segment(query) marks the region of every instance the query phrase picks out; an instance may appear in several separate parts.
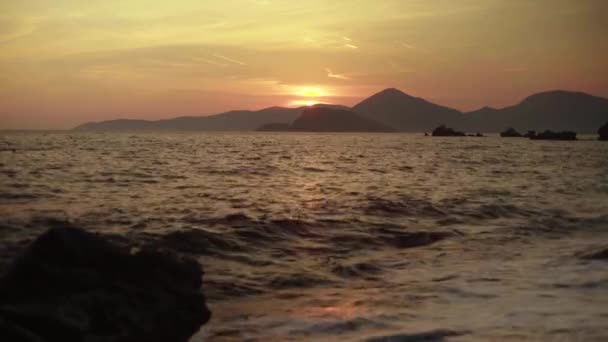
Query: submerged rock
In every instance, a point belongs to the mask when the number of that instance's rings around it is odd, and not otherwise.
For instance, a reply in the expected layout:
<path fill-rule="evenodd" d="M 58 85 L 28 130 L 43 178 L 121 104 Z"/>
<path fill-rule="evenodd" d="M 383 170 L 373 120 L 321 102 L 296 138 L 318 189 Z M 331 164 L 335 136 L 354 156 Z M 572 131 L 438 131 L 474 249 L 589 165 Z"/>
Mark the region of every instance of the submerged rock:
<path fill-rule="evenodd" d="M 605 124 L 598 129 L 599 139 L 600 140 L 604 141 L 608 141 L 608 122 L 605 123 Z"/>
<path fill-rule="evenodd" d="M 503 137 L 523 137 L 521 136 L 523 135 L 513 128 L 508 128 L 508 129 L 500 133 L 500 136 Z"/>
<path fill-rule="evenodd" d="M 577 140 L 576 136 L 578 135 L 574 132 L 570 131 L 555 132 L 548 130 L 547 130 L 543 132 L 529 137 L 531 138 L 529 139 L 538 140 Z"/>
<path fill-rule="evenodd" d="M 199 264 L 194 260 L 178 257 L 168 252 L 145 250 L 133 251 L 109 242 L 98 235 L 72 227 L 66 226 L 50 229 L 31 244 L 22 256 L 18 258 L 0 282 L 0 335 L 7 341 L 185 341 L 211 318 L 204 296 L 200 290 L 202 283 L 202 272 Z"/>
<path fill-rule="evenodd" d="M 607 248 L 599 249 L 588 252 L 582 253 L 579 254 L 580 257 L 584 259 L 601 260 L 608 260 L 608 246 Z"/>
<path fill-rule="evenodd" d="M 441 137 L 448 136 L 466 136 L 464 132 L 457 131 L 444 125 L 440 125 L 440 126 L 434 129 L 432 133 L 432 136 L 443 136 Z"/>
<path fill-rule="evenodd" d="M 415 333 L 407 334 L 401 334 L 385 336 L 374 337 L 366 339 L 365 342 L 413 342 L 430 341 L 437 342 L 444 341 L 450 337 L 455 337 L 464 335 L 468 333 L 467 331 L 458 331 L 443 329 L 439 329 L 426 332 Z"/>

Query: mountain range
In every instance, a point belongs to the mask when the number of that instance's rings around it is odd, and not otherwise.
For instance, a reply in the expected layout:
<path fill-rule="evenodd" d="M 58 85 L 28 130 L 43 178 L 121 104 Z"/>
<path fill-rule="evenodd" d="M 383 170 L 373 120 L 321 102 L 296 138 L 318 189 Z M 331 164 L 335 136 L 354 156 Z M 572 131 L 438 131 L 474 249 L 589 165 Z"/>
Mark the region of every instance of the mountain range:
<path fill-rule="evenodd" d="M 366 118 L 350 110 L 346 109 L 311 106 L 303 111 L 291 124 L 279 123 L 273 123 L 264 125 L 257 129 L 259 131 L 286 131 L 309 132 L 395 132 L 396 130 L 387 125 L 381 123 L 377 121 Z"/>
<path fill-rule="evenodd" d="M 295 108 L 273 107 L 255 111 L 244 110 L 227 112 L 208 116 L 187 116 L 155 121 L 125 119 L 86 123 L 75 128 L 78 131 L 245 131 L 266 130 L 315 131 L 381 131 L 426 132 L 442 124 L 469 132 L 498 132 L 510 127 L 523 131 L 530 130 L 571 130 L 580 133 L 594 133 L 603 124 L 608 121 L 608 99 L 579 92 L 561 91 L 551 91 L 534 94 L 515 105 L 499 109 L 487 107 L 471 112 L 463 112 L 408 95 L 397 89 L 390 88 L 373 95 L 351 108 L 345 106 L 320 104 Z"/>

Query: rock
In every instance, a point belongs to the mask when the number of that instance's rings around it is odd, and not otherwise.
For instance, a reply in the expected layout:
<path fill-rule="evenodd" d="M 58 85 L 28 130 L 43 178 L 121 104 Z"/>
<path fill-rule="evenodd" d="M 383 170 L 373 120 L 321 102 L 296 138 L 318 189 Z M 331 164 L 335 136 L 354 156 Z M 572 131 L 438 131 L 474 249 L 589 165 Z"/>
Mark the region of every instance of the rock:
<path fill-rule="evenodd" d="M 608 141 L 608 122 L 605 123 L 605 124 L 598 129 L 599 139 L 599 140 L 604 141 Z"/>
<path fill-rule="evenodd" d="M 570 131 L 555 132 L 548 130 L 533 136 L 530 136 L 530 139 L 537 140 L 577 140 L 576 135 L 578 135 L 574 132 Z"/>
<path fill-rule="evenodd" d="M 599 260 L 608 260 L 608 248 L 602 248 L 588 252 L 580 253 L 579 256 L 584 259 Z"/>
<path fill-rule="evenodd" d="M 440 136 L 444 137 L 451 136 L 466 136 L 465 133 L 457 131 L 444 125 L 440 125 L 440 126 L 434 129 L 432 133 L 432 136 Z"/>
<path fill-rule="evenodd" d="M 99 235 L 66 225 L 50 229 L 33 242 L 16 261 L 0 281 L 0 335 L 7 341 L 102 341 L 106 342 L 147 341 L 186 341 L 211 317 L 204 296 L 200 290 L 202 283 L 202 272 L 199 264 L 192 259 L 180 258 L 168 252 L 148 250 L 132 251 L 125 247 L 108 241 Z"/>
<path fill-rule="evenodd" d="M 532 130 L 529 130 L 528 132 L 523 135 L 523 137 L 530 138 L 535 137 L 536 135 L 536 131 Z"/>
<path fill-rule="evenodd" d="M 516 130 L 513 128 L 508 128 L 508 129 L 500 133 L 500 136 L 503 137 L 522 137 L 522 134 L 521 134 Z"/>

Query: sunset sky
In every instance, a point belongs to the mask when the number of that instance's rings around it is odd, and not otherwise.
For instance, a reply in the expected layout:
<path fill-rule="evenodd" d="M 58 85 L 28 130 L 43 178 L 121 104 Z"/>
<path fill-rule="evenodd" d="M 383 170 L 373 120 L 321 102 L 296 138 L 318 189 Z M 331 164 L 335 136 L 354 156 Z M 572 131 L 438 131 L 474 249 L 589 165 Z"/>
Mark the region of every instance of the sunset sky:
<path fill-rule="evenodd" d="M 83 122 L 119 118 L 140 118 L 155 119 L 186 115 L 212 114 L 232 109 L 258 109 L 270 106 L 293 106 L 317 102 L 351 105 L 384 88 L 396 87 L 410 94 L 462 110 L 472 110 L 486 105 L 503 106 L 515 103 L 533 92 L 556 89 L 580 90 L 608 98 L 608 1 L 600 0 L 432 0 L 232 0 L 210 1 L 199 0 L 159 1 L 4 0 L 0 4 L 0 128 L 70 128 Z"/>

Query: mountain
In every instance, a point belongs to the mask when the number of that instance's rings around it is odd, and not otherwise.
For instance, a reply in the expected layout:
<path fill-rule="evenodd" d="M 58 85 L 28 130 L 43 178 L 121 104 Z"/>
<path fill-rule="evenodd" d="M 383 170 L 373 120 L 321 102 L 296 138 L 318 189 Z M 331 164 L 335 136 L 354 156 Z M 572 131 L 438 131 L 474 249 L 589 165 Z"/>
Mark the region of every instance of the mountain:
<path fill-rule="evenodd" d="M 75 130 L 82 131 L 253 131 L 258 127 L 270 122 L 290 124 L 304 109 L 304 107 L 296 108 L 272 107 L 255 111 L 244 110 L 240 111 L 231 111 L 215 115 L 205 116 L 187 116 L 170 119 L 153 121 L 141 120 L 123 120 L 125 119 L 86 123 L 75 128 Z"/>
<path fill-rule="evenodd" d="M 394 130 L 387 126 L 372 120 L 363 117 L 349 110 L 318 107 L 312 107 L 307 109 L 291 124 L 290 131 L 321 132 L 393 132 Z"/>
<path fill-rule="evenodd" d="M 282 132 L 289 131 L 291 130 L 291 126 L 290 124 L 282 123 L 269 123 L 261 126 L 256 129 L 256 131 L 265 132 Z"/>
<path fill-rule="evenodd" d="M 74 130 L 81 131 L 253 131 L 257 128 L 269 123 L 290 124 L 294 120 L 308 107 L 288 108 L 275 106 L 256 111 L 244 110 L 231 111 L 214 115 L 204 116 L 186 116 L 169 119 L 152 121 L 150 120 L 138 120 L 122 119 L 97 122 L 89 122 L 76 127 Z M 340 105 L 322 104 L 317 104 L 312 107 L 319 108 L 348 109 L 350 108 Z"/>
<path fill-rule="evenodd" d="M 459 126 L 462 114 L 457 110 L 431 103 L 421 98 L 413 97 L 393 88 L 388 88 L 366 99 L 353 107 L 354 111 L 367 118 L 375 120 L 400 131 L 417 132 L 431 131 L 440 124 L 444 124 L 452 126 Z"/>
<path fill-rule="evenodd" d="M 350 111 L 348 107 L 338 105 L 318 104 L 311 107 L 288 108 L 272 107 L 256 111 L 232 111 L 210 116 L 191 116 L 155 121 L 126 119 L 87 123 L 74 128 L 80 131 L 236 131 L 252 131 L 268 124 L 282 124 L 282 126 L 269 127 L 273 130 L 282 130 L 293 122 L 304 112 L 313 109 L 329 109 L 319 119 L 310 121 L 315 130 L 348 131 L 360 131 L 357 125 L 371 129 L 372 124 L 363 123 L 384 124 L 381 128 L 377 127 L 372 131 L 390 129 L 407 132 L 421 132 L 430 131 L 442 124 L 464 131 L 473 132 L 500 132 L 510 127 L 524 132 L 530 130 L 574 131 L 578 133 L 595 133 L 597 128 L 608 120 L 608 99 L 594 96 L 580 92 L 556 91 L 543 92 L 532 95 L 515 105 L 499 109 L 487 107 L 463 114 L 457 110 L 434 104 L 423 99 L 410 96 L 396 89 L 390 88 L 371 96 L 353 107 L 348 117 L 343 113 L 334 113 L 333 110 L 342 111 Z M 346 121 L 340 122 L 335 118 L 341 115 Z M 327 128 L 319 127 L 320 122 L 327 124 Z M 306 120 L 297 124 L 308 124 Z M 301 117 L 307 120 L 311 118 Z"/>
<path fill-rule="evenodd" d="M 594 133 L 600 125 L 608 120 L 608 99 L 594 96 L 581 92 L 559 91 L 551 91 L 534 94 L 528 97 L 516 105 L 500 109 L 486 108 L 463 114 L 462 126 L 470 131 L 498 132 L 510 127 L 523 131 L 530 130 L 542 131 L 546 130 L 563 131 L 567 130 L 582 133 Z"/>

